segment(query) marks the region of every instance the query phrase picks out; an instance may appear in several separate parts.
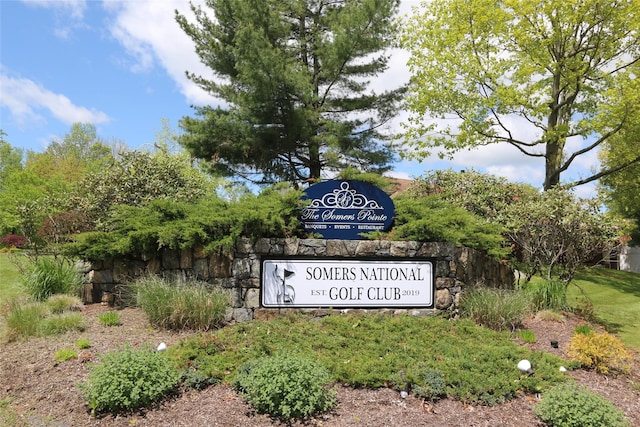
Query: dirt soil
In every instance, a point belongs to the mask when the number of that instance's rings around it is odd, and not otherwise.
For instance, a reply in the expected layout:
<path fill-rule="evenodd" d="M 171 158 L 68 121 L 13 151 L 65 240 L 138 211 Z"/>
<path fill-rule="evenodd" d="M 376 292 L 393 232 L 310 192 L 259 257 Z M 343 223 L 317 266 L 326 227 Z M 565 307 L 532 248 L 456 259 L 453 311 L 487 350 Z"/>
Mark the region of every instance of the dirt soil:
<path fill-rule="evenodd" d="M 155 346 L 162 342 L 172 346 L 186 335 L 157 330 L 151 327 L 141 310 L 129 308 L 120 311 L 121 325 L 114 327 L 104 327 L 97 319 L 97 314 L 113 309 L 100 305 L 91 305 L 84 308 L 88 328 L 83 333 L 72 333 L 52 338 L 35 338 L 24 342 L 2 343 L 0 349 L 0 415 L 3 411 L 12 415 L 11 425 L 60 427 L 96 426 L 268 426 L 284 424 L 265 415 L 255 413 L 247 403 L 228 385 L 213 386 L 201 391 L 187 391 L 160 404 L 157 408 L 124 416 L 92 417 L 76 386 L 87 378 L 89 362 L 98 360 L 99 355 L 128 343 L 134 346 L 149 344 Z M 404 399 L 395 391 L 385 388 L 373 390 L 338 386 L 338 403 L 333 412 L 293 425 L 302 426 L 527 426 L 541 426 L 541 422 L 534 416 L 533 409 L 541 396 L 523 395 L 509 402 L 491 407 L 468 405 L 447 398 L 435 404 L 429 404 L 410 395 Z M 640 426 L 640 375 L 638 370 L 640 363 L 636 355 L 635 368 L 630 376 L 605 376 L 591 371 L 579 370 L 568 372 L 579 383 L 604 397 L 622 410 L 633 426 Z M 544 321 L 533 318 L 528 320 L 525 326 L 535 332 L 537 340 L 535 344 L 523 344 L 535 350 L 545 351 L 566 358 L 566 348 L 573 331 L 578 324 L 585 322 L 569 314 L 563 322 Z M 91 344 L 91 349 L 79 351 L 79 359 L 61 363 L 55 363 L 54 352 L 64 348 L 74 348 L 77 338 L 87 338 Z M 550 345 L 551 340 L 558 340 L 558 349 Z"/>

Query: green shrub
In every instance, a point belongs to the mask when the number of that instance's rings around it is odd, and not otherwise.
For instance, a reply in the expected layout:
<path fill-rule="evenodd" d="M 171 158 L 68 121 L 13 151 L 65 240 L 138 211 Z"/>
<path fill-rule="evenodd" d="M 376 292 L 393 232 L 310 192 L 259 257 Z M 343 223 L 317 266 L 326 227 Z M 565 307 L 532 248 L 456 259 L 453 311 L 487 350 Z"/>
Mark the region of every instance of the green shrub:
<path fill-rule="evenodd" d="M 240 237 L 256 238 L 265 237 L 301 237 L 307 234 L 301 226 L 299 219 L 299 202 L 302 191 L 291 189 L 289 184 L 284 183 L 263 190 L 258 196 L 248 193 L 231 202 L 210 196 L 197 200 L 181 200 L 173 198 L 151 200 L 143 205 L 135 206 L 118 205 L 110 208 L 108 220 L 104 229 L 84 233 L 74 236 L 74 242 L 67 245 L 66 251 L 82 258 L 91 259 L 102 259 L 112 257 L 119 257 L 157 251 L 163 248 L 177 249 L 202 245 L 204 252 L 211 253 L 219 250 L 230 251 Z"/>
<path fill-rule="evenodd" d="M 28 266 L 23 278 L 23 284 L 28 294 L 38 301 L 46 301 L 51 295 L 58 294 L 73 294 L 78 292 L 82 283 L 82 278 L 77 271 L 73 263 L 62 258 L 40 257 Z"/>
<path fill-rule="evenodd" d="M 434 196 L 421 197 L 417 198 L 406 195 L 401 195 L 394 199 L 396 210 L 395 224 L 390 234 L 390 238 L 400 240 L 433 241 L 437 242 L 444 241 L 485 251 L 491 255 L 500 258 L 505 257 L 509 251 L 504 245 L 503 228 L 499 224 L 489 222 L 460 207 L 455 206 Z"/>
<path fill-rule="evenodd" d="M 87 349 L 91 347 L 90 341 L 87 339 L 82 338 L 77 340 L 76 339 L 75 346 L 79 349 Z"/>
<path fill-rule="evenodd" d="M 155 277 L 148 277 L 136 283 L 137 291 L 137 300 L 152 325 L 172 330 L 182 330 L 187 329 L 205 331 L 218 327 L 224 319 L 226 311 L 230 302 L 228 292 L 222 289 L 208 289 L 205 284 L 192 282 L 184 284 L 178 284 Z"/>
<path fill-rule="evenodd" d="M 104 326 L 116 326 L 119 324 L 120 320 L 120 314 L 116 312 L 112 311 L 107 311 L 109 312 L 102 313 L 97 316 L 100 323 Z"/>
<path fill-rule="evenodd" d="M 583 367 L 595 369 L 598 372 L 606 374 L 611 371 L 618 372 L 627 373 L 631 370 L 630 362 L 632 358 L 620 339 L 608 333 L 592 333 L 587 335 L 581 334 L 577 334 L 573 335 L 568 347 L 568 355 L 579 362 Z"/>
<path fill-rule="evenodd" d="M 538 284 L 530 290 L 533 307 L 536 311 L 545 310 L 551 310 L 560 311 L 568 309 L 569 307 L 567 300 L 567 284 L 559 280 L 547 280 Z"/>
<path fill-rule="evenodd" d="M 573 427 L 578 426 L 601 427 L 621 427 L 630 425 L 629 421 L 624 419 L 623 413 L 603 397 L 573 383 L 559 385 L 544 394 L 540 402 L 535 408 L 535 414 L 539 417 L 550 427 Z"/>
<path fill-rule="evenodd" d="M 406 373 L 402 371 L 393 377 L 391 382 L 394 388 L 401 391 L 404 390 L 406 391 L 411 390 L 415 396 L 426 400 L 437 401 L 446 396 L 447 392 L 447 386 L 445 378 L 443 374 L 440 370 L 434 369 L 427 367 L 422 364 L 418 364 L 416 368 L 408 370 Z"/>
<path fill-rule="evenodd" d="M 82 301 L 77 297 L 69 295 L 61 294 L 56 294 L 49 297 L 47 301 L 47 305 L 50 311 L 55 314 L 60 314 L 66 311 L 78 311 L 82 310 L 83 306 Z"/>
<path fill-rule="evenodd" d="M 316 413 L 327 411 L 335 402 L 335 390 L 327 389 L 330 378 L 328 371 L 315 363 L 297 356 L 287 355 L 266 357 L 246 363 L 239 368 L 234 381 L 234 386 L 258 412 L 265 413 L 287 420 L 293 418 L 303 418 Z"/>
<path fill-rule="evenodd" d="M 163 352 L 156 352 L 149 349 L 135 349 L 128 346 L 124 348 L 110 352 L 104 355 L 99 363 L 91 366 L 88 380 L 79 386 L 93 413 L 107 412 L 112 413 L 125 412 L 149 406 L 172 392 L 179 380 L 179 376 L 168 359 Z"/>
<path fill-rule="evenodd" d="M 460 313 L 462 317 L 466 317 L 472 319 L 476 324 L 484 326 L 497 331 L 508 330 L 514 331 L 523 324 L 524 319 L 531 313 L 531 307 L 529 298 L 525 292 L 517 290 L 510 290 L 487 288 L 475 288 L 462 294 L 460 305 Z"/>
<path fill-rule="evenodd" d="M 84 331 L 86 328 L 84 318 L 81 313 L 69 312 L 53 315 L 43 318 L 40 325 L 39 335 L 44 336 L 55 335 L 65 333 L 71 331 Z"/>
<path fill-rule="evenodd" d="M 77 359 L 78 355 L 76 351 L 71 349 L 65 348 L 57 351 L 56 351 L 54 356 L 56 361 L 56 362 L 61 363 L 70 360 Z"/>

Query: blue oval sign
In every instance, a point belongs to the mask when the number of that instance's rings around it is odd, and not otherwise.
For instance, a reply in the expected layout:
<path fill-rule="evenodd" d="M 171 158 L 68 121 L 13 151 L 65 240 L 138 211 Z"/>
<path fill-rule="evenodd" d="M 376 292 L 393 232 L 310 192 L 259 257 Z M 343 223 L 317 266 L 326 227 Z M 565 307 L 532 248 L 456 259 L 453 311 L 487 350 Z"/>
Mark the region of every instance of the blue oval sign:
<path fill-rule="evenodd" d="M 391 226 L 394 216 L 394 205 L 392 199 L 383 191 L 377 187 L 361 181 L 345 180 L 329 180 L 311 186 L 304 191 L 303 200 L 310 202 L 303 210 L 300 217 L 305 230 L 320 234 L 327 239 L 339 239 L 352 240 L 363 239 L 362 233 L 387 230 Z"/>

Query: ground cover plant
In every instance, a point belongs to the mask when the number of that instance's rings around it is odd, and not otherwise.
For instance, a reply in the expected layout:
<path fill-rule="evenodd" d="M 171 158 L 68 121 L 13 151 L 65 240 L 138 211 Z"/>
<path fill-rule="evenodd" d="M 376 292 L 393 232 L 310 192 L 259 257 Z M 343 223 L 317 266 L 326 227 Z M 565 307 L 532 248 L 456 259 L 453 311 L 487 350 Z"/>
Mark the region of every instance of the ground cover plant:
<path fill-rule="evenodd" d="M 335 381 L 357 387 L 384 387 L 400 372 L 404 371 L 411 388 L 428 388 L 424 372 L 429 369 L 441 372 L 446 382 L 446 395 L 466 402 L 492 405 L 508 400 L 521 391 L 538 391 L 565 379 L 557 369 L 567 361 L 542 353 L 533 353 L 515 344 L 507 333 L 498 333 L 478 326 L 468 321 L 451 322 L 444 319 L 427 317 L 364 315 L 329 316 L 315 321 L 296 315 L 276 319 L 269 322 L 254 321 L 224 328 L 213 334 L 205 334 L 190 338 L 169 349 L 168 353 L 178 369 L 193 368 L 201 370 L 205 375 L 224 381 L 231 381 L 235 372 L 246 362 L 268 356 L 292 353 L 305 355 L 327 369 Z M 534 376 L 523 375 L 516 368 L 518 361 L 524 358 L 531 360 L 540 374 Z"/>
<path fill-rule="evenodd" d="M 54 355 L 55 360 L 60 363 L 75 359 L 77 359 L 78 355 L 78 354 L 75 350 L 67 348 L 62 348 L 64 349 L 57 350 Z"/>

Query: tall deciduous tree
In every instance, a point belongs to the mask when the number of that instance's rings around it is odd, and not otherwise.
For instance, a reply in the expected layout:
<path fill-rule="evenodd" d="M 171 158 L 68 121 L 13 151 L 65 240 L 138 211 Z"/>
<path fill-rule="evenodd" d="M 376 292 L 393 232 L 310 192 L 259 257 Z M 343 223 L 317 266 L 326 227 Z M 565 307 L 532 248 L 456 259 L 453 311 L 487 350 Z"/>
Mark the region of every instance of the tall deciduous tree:
<path fill-rule="evenodd" d="M 640 59 L 640 0 L 574 0 L 566 1 L 544 0 L 480 0 L 471 2 L 464 0 L 431 0 L 407 20 L 403 28 L 403 44 L 412 54 L 409 64 L 413 79 L 407 106 L 413 114 L 408 124 L 410 144 L 416 149 L 414 156 L 421 158 L 436 147 L 447 156 L 459 150 L 500 142 L 511 144 L 526 155 L 544 158 L 546 166 L 544 188 L 548 189 L 561 183 L 561 176 L 579 157 L 596 149 L 624 129 L 639 125 L 640 116 L 631 113 L 637 100 L 637 72 L 631 70 Z M 620 163 L 606 164 L 603 169 L 576 181 L 562 184 L 573 186 L 593 181 L 640 161 L 636 138 L 636 152 Z M 579 150 L 569 151 L 566 144 L 569 138 L 582 138 L 587 141 Z M 424 117 L 435 119 L 426 123 Z M 532 131 L 523 132 L 523 126 Z"/>
<path fill-rule="evenodd" d="M 607 205 L 614 211 L 627 218 L 634 219 L 637 227 L 633 234 L 633 244 L 640 245 L 640 161 L 631 166 L 622 170 L 618 173 L 606 176 L 602 179 L 600 189 L 605 198 Z M 619 134 L 607 141 L 600 153 L 600 157 L 603 165 L 609 169 L 629 162 L 636 158 L 640 153 L 640 121 L 636 121 L 633 126 L 627 126 Z M 635 104 L 630 114 L 640 117 L 640 77 L 634 81 L 636 87 L 635 96 Z M 636 75 L 640 74 L 640 64 L 638 62 Z"/>
<path fill-rule="evenodd" d="M 13 147 L 4 138 L 6 133 L 0 129 L 0 193 L 5 189 L 7 177 L 13 172 L 22 169 L 23 152 L 21 149 Z"/>
<path fill-rule="evenodd" d="M 177 12 L 177 22 L 194 41 L 196 51 L 204 64 L 217 76 L 212 79 L 186 72 L 190 79 L 223 102 L 224 107 L 196 107 L 197 118 L 185 117 L 180 124 L 186 132 L 180 141 L 193 155 L 209 162 L 213 171 L 227 175 L 233 175 L 265 183 L 279 180 L 296 181 L 319 177 L 323 171 L 341 169 L 350 165 L 366 171 L 385 171 L 394 157 L 382 128 L 395 114 L 403 88 L 377 93 L 370 88 L 369 80 L 387 69 L 388 51 L 394 40 L 393 20 L 399 0 L 262 0 L 208 0 L 206 9 L 192 5 L 195 23 Z"/>

